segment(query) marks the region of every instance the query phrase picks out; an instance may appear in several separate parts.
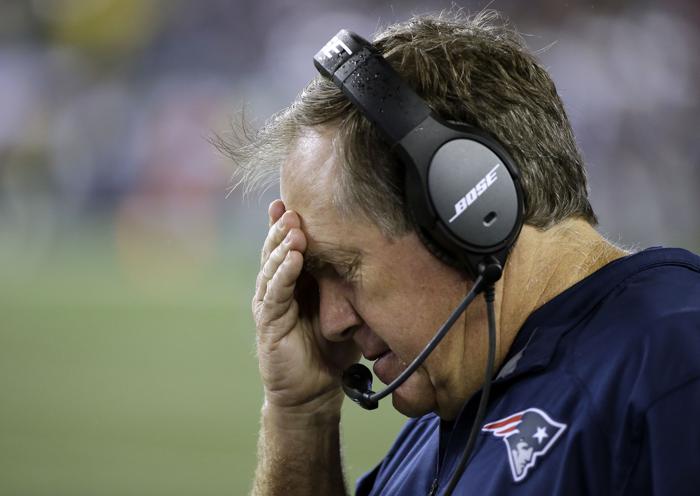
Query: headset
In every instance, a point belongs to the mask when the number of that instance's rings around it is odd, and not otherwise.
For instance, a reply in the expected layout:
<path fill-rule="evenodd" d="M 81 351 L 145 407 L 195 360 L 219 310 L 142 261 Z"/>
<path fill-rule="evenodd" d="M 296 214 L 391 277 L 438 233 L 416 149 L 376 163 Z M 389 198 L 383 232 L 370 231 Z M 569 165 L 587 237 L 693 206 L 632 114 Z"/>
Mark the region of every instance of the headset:
<path fill-rule="evenodd" d="M 515 162 L 495 138 L 488 133 L 472 126 L 451 123 L 441 118 L 405 83 L 373 45 L 354 33 L 342 29 L 314 57 L 315 66 L 322 75 L 332 80 L 347 97 L 380 132 L 404 165 L 406 202 L 420 234 L 429 250 L 440 259 L 465 270 L 474 277 L 479 273 L 478 266 L 486 260 L 496 261 L 502 266 L 522 226 L 523 194 Z"/>
<path fill-rule="evenodd" d="M 490 134 L 474 126 L 449 122 L 437 115 L 419 95 L 406 83 L 372 44 L 353 32 L 341 29 L 314 57 L 314 64 L 321 74 L 335 83 L 345 95 L 378 130 L 403 165 L 405 201 L 419 236 L 429 251 L 445 263 L 464 271 L 475 280 L 472 289 L 414 361 L 383 391 L 373 393 L 371 372 L 362 364 L 354 364 L 343 373 L 343 388 L 347 396 L 366 409 L 376 409 L 379 400 L 394 391 L 419 367 L 446 334 L 460 315 L 480 292 L 485 292 L 489 321 L 489 353 L 485 380 L 476 419 L 462 458 L 445 494 L 451 493 L 463 471 L 475 442 L 476 430 L 483 419 L 491 381 L 495 351 L 495 325 L 493 284 L 499 279 L 508 254 L 519 234 L 523 223 L 524 198 L 517 166 L 504 147 Z"/>

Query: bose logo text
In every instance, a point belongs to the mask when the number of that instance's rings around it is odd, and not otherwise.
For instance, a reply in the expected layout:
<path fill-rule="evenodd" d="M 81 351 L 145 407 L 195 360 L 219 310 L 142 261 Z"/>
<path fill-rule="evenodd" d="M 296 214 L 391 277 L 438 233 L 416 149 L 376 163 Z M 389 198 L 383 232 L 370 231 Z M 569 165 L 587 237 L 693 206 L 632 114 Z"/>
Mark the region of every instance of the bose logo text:
<path fill-rule="evenodd" d="M 497 180 L 496 170 L 501 164 L 497 163 L 475 186 L 471 188 L 467 194 L 463 197 L 454 205 L 455 213 L 453 217 L 449 221 L 450 224 L 456 219 L 480 196 Z"/>
<path fill-rule="evenodd" d="M 339 54 L 341 47 L 349 56 L 353 53 L 344 42 L 335 35 L 322 49 L 323 54 L 328 60 L 335 54 Z"/>

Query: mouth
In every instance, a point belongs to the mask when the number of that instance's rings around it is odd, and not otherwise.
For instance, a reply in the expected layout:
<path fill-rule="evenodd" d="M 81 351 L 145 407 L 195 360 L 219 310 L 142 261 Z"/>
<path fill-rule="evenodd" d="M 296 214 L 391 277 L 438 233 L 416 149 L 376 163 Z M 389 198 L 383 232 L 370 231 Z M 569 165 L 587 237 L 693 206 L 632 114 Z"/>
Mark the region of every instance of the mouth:
<path fill-rule="evenodd" d="M 394 378 L 391 373 L 391 364 L 395 355 L 391 350 L 388 350 L 378 355 L 377 355 L 374 361 L 373 368 L 374 375 L 384 384 L 389 384 Z"/>
<path fill-rule="evenodd" d="M 380 352 L 375 352 L 368 354 L 363 353 L 363 356 L 366 360 L 374 362 L 382 358 L 386 355 L 392 352 L 389 348 L 385 350 Z"/>

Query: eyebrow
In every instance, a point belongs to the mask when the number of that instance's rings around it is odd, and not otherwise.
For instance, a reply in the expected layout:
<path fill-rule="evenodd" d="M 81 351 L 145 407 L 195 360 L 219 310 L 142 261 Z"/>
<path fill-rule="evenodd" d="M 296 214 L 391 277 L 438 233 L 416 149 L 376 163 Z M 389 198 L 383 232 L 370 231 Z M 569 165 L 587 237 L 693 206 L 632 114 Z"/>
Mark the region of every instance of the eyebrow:
<path fill-rule="evenodd" d="M 330 247 L 317 250 L 309 249 L 304 255 L 304 263 L 305 269 L 312 272 L 320 269 L 325 265 L 332 265 L 341 267 L 352 268 L 356 266 L 360 263 L 362 256 L 361 250 L 344 248 L 332 245 L 328 245 Z"/>

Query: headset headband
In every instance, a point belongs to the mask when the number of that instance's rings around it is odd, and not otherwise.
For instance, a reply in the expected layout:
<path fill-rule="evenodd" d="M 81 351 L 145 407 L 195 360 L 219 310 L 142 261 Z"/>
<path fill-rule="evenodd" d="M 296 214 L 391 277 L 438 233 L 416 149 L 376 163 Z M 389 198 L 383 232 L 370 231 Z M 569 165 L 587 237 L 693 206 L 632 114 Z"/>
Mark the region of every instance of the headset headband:
<path fill-rule="evenodd" d="M 333 81 L 376 127 L 382 131 L 392 146 L 396 144 L 430 115 L 431 111 L 424 101 L 404 82 L 372 44 L 356 34 L 342 29 L 314 57 L 315 66 L 321 74 Z"/>

